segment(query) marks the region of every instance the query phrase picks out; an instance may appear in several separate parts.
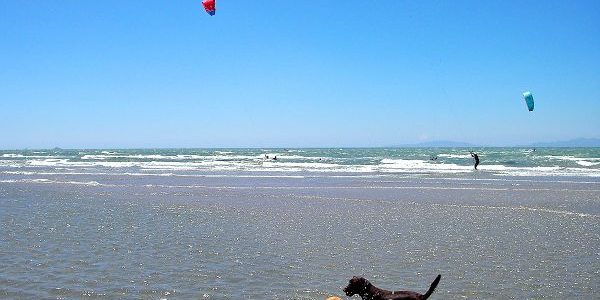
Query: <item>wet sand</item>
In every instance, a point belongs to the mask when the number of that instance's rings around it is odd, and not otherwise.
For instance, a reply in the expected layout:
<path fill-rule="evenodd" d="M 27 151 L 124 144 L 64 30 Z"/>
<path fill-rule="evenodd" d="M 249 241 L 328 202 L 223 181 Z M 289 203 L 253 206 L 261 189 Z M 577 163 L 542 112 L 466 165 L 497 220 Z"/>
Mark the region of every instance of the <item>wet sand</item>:
<path fill-rule="evenodd" d="M 68 178 L 56 178 L 55 182 L 0 182 L 0 297 L 5 298 L 40 298 L 239 299 L 323 299 L 331 295 L 344 296 L 341 290 L 352 276 L 365 276 L 380 288 L 425 291 L 438 273 L 443 279 L 431 299 L 493 299 L 522 298 L 533 299 L 594 298 L 598 293 L 598 272 L 600 265 L 600 185 L 591 179 L 513 178 L 493 179 L 317 177 L 313 178 L 265 177 L 261 178 L 227 177 L 173 178 L 113 178 L 111 182 L 91 178 L 103 185 L 68 184 Z"/>

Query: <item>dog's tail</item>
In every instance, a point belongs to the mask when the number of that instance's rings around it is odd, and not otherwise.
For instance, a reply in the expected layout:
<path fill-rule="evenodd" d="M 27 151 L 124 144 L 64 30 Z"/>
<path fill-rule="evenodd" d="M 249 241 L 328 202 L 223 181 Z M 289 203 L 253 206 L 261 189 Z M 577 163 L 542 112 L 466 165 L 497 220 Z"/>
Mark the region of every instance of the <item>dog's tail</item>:
<path fill-rule="evenodd" d="M 436 277 L 436 278 L 432 283 L 428 291 L 424 294 L 422 299 L 426 299 L 430 297 L 434 291 L 438 284 L 441 278 L 441 274 Z"/>

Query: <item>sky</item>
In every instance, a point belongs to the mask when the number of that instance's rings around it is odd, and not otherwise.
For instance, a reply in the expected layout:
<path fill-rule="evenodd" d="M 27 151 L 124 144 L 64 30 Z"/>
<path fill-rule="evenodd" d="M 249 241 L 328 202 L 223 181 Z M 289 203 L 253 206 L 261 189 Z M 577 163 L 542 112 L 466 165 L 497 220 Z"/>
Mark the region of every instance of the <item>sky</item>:
<path fill-rule="evenodd" d="M 375 147 L 447 140 L 499 146 L 577 138 L 600 138 L 600 1 L 445 1 L 363 0 L 293 1 L 271 0 L 217 0 L 217 14 L 211 17 L 203 11 L 199 0 L 88 1 L 75 0 L 0 0 L 0 149 L 45 148 L 316 147 Z M 531 90 L 536 100 L 535 112 L 528 112 L 521 94 Z"/>

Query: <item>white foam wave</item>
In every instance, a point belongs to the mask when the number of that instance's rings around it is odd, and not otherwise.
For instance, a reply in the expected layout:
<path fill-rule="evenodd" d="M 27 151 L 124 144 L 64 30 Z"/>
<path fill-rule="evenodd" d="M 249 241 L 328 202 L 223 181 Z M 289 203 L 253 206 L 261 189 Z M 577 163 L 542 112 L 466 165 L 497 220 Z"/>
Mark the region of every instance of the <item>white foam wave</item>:
<path fill-rule="evenodd" d="M 188 154 L 186 155 L 178 155 L 174 156 L 174 159 L 185 160 L 203 160 L 208 158 L 215 157 L 215 156 L 197 155 L 192 155 Z"/>
<path fill-rule="evenodd" d="M 287 150 L 287 152 L 292 153 L 302 153 L 306 152 L 304 150 L 294 149 L 291 149 Z"/>
<path fill-rule="evenodd" d="M 66 158 L 29 159 L 24 161 L 0 160 L 0 167 L 19 168 L 52 168 L 56 170 L 63 168 L 74 170 L 98 168 L 98 172 L 105 169 L 132 169 L 125 172 L 135 173 L 136 169 L 168 173 L 190 171 L 199 171 L 203 172 L 218 171 L 276 172 L 355 173 L 412 174 L 452 174 L 469 173 L 474 171 L 471 164 L 464 165 L 437 161 L 413 159 L 395 159 L 387 158 L 381 159 L 379 164 L 342 164 L 340 160 L 331 161 L 288 159 L 284 156 L 275 160 L 266 160 L 261 155 L 213 156 L 201 156 L 206 159 L 198 159 L 194 156 L 187 160 L 177 156 L 142 156 L 146 157 L 174 157 L 178 159 L 163 159 L 120 161 L 113 161 L 90 159 L 78 161 L 72 161 Z M 555 166 L 549 167 L 518 167 L 483 164 L 479 166 L 479 171 L 502 176 L 577 176 L 600 177 L 600 168 L 568 168 Z M 302 157 L 294 155 L 290 157 Z"/>
<path fill-rule="evenodd" d="M 26 155 L 14 153 L 9 153 L 7 154 L 2 154 L 2 156 L 0 157 L 7 158 L 16 158 L 20 159 L 27 158 L 60 158 L 64 156 L 59 156 L 41 155 Z"/>
<path fill-rule="evenodd" d="M 465 205 L 443 204 L 432 204 L 435 206 L 453 207 L 462 208 L 490 209 L 497 209 L 519 211 L 527 211 L 549 213 L 563 215 L 567 216 L 586 217 L 598 218 L 600 216 L 591 214 L 583 213 L 568 211 L 558 210 L 546 208 L 542 208 L 522 206 L 511 207 L 509 206 L 495 206 L 473 205 Z"/>
<path fill-rule="evenodd" d="M 37 178 L 35 179 L 18 179 L 0 180 L 0 183 L 42 183 L 46 184 L 48 183 L 69 184 L 79 185 L 94 186 L 100 186 L 104 184 L 101 184 L 96 181 L 88 181 L 84 182 L 78 181 L 60 181 L 52 180 L 44 178 Z"/>
<path fill-rule="evenodd" d="M 192 177 L 204 177 L 204 175 L 183 174 L 167 173 L 146 173 L 124 172 L 99 172 L 77 172 L 73 171 L 69 172 L 44 172 L 22 171 L 0 171 L 0 174 L 19 175 L 29 176 L 34 175 L 52 176 L 55 175 L 80 176 L 78 175 L 105 176 L 150 176 L 167 177 L 171 176 Z"/>
<path fill-rule="evenodd" d="M 35 166 L 52 166 L 63 165 L 68 163 L 68 159 L 46 159 L 44 160 L 29 160 L 26 162 L 30 165 Z"/>
<path fill-rule="evenodd" d="M 119 158 L 130 159 L 156 159 L 161 160 L 174 159 L 178 159 L 178 157 L 176 156 L 154 155 L 93 155 L 87 154 L 89 155 L 83 155 L 80 159 L 87 160 L 102 160 Z"/>
<path fill-rule="evenodd" d="M 446 158 L 457 158 L 462 159 L 467 158 L 471 158 L 470 154 L 439 154 L 436 156 Z"/>
<path fill-rule="evenodd" d="M 113 156 L 105 155 L 85 155 L 81 156 L 81 159 L 86 160 L 104 160 L 112 157 Z"/>
<path fill-rule="evenodd" d="M 101 155 L 88 154 L 81 156 L 81 160 L 102 160 L 113 159 L 144 160 L 158 160 L 160 161 L 165 160 L 169 161 L 170 160 L 257 160 L 265 158 L 261 155 L 193 155 L 189 154 L 169 155 L 143 155 L 139 154 L 135 155 L 125 155 L 121 154 L 117 155 Z"/>
<path fill-rule="evenodd" d="M 203 175 L 200 177 L 213 178 L 229 178 L 233 177 L 238 178 L 284 178 L 297 179 L 301 179 L 306 178 L 306 176 L 298 175 L 233 175 L 233 176 L 229 174 L 228 175 L 220 174 L 215 174 L 211 175 Z"/>
<path fill-rule="evenodd" d="M 336 164 L 322 163 L 312 162 L 312 163 L 290 162 L 281 162 L 271 161 L 267 161 L 262 164 L 264 167 L 271 168 L 286 167 L 312 169 L 320 169 L 325 168 L 334 169 L 340 166 Z"/>
<path fill-rule="evenodd" d="M 596 157 L 588 158 L 590 157 L 585 158 L 572 156 L 559 156 L 549 155 L 547 156 L 543 156 L 546 158 L 555 160 L 572 161 L 582 166 L 590 167 L 591 166 L 600 165 L 600 158 L 594 158 Z"/>
<path fill-rule="evenodd" d="M 280 159 L 286 159 L 303 160 L 317 160 L 320 158 L 324 158 L 322 157 L 312 157 L 296 155 L 280 154 L 282 155 L 277 155 L 277 158 Z"/>
<path fill-rule="evenodd" d="M 461 173 L 470 172 L 473 168 L 470 166 L 463 166 L 455 164 L 442 163 L 420 160 L 389 159 L 382 159 L 380 167 L 382 172 L 425 172 L 448 173 Z"/>
<path fill-rule="evenodd" d="M 580 165 L 585 166 L 589 166 L 587 167 L 591 166 L 600 165 L 600 162 L 597 163 L 591 162 L 584 160 L 577 160 L 576 162 Z"/>

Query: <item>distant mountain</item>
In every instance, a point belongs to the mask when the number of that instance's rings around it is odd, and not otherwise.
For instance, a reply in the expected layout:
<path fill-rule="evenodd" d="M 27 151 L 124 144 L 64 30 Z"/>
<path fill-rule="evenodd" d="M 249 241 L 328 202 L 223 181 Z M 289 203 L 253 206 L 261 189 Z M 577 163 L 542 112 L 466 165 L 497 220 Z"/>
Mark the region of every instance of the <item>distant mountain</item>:
<path fill-rule="evenodd" d="M 422 148 L 433 147 L 454 147 L 458 148 L 463 147 L 475 147 L 476 145 L 464 142 L 448 141 L 441 140 L 439 141 L 430 141 L 422 142 L 414 144 L 410 144 L 398 145 L 394 147 L 410 147 L 419 148 L 424 147 Z"/>
<path fill-rule="evenodd" d="M 600 138 L 578 138 L 570 140 L 549 142 L 540 142 L 529 144 L 514 145 L 513 147 L 522 147 L 526 148 L 541 147 L 600 147 Z M 485 146 L 486 147 L 494 147 L 494 145 L 480 145 L 463 142 L 441 140 L 437 141 L 429 141 L 411 144 L 406 144 L 394 145 L 390 147 L 422 148 L 440 147 L 455 148 L 468 148 Z M 509 147 L 511 145 L 505 145 Z"/>
<path fill-rule="evenodd" d="M 565 141 L 545 142 L 540 142 L 527 145 L 527 147 L 600 147 L 600 139 L 596 138 L 578 138 L 574 139 Z"/>

